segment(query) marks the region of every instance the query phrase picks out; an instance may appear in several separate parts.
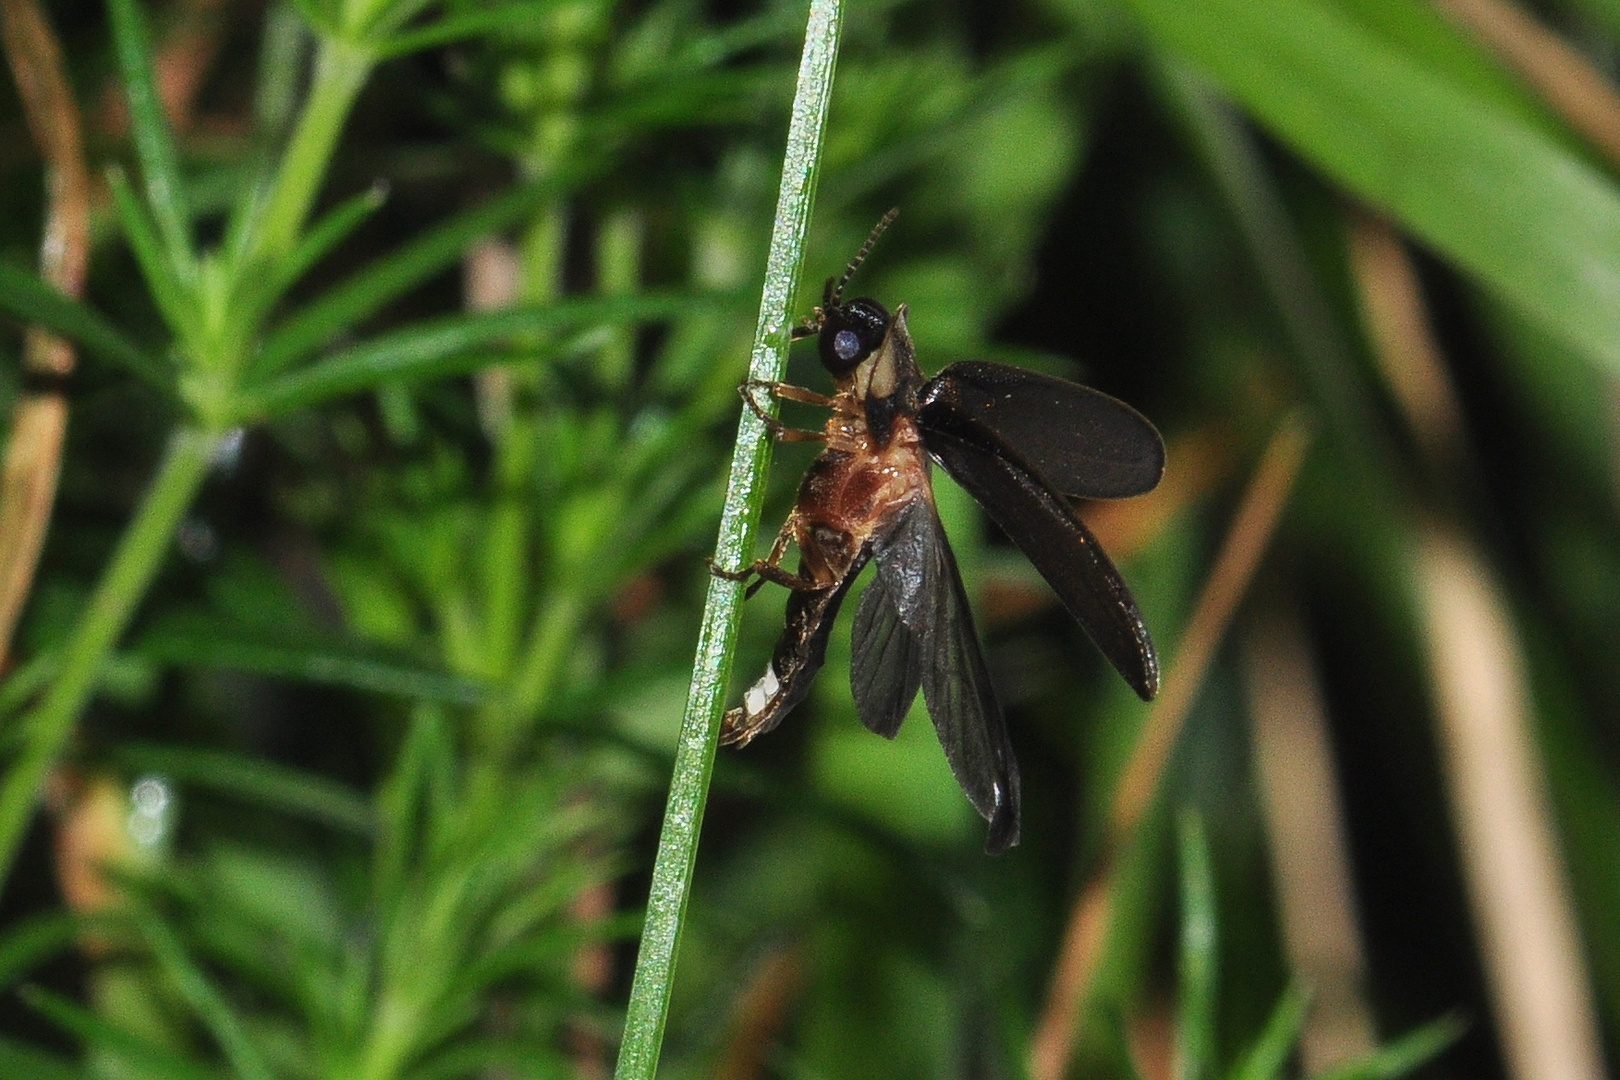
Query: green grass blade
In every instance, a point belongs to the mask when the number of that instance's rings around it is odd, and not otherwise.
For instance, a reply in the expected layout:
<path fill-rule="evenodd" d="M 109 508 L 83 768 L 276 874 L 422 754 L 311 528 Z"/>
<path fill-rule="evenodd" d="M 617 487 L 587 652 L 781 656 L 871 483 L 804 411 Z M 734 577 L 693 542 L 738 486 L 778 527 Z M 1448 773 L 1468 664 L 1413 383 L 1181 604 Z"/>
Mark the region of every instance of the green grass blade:
<path fill-rule="evenodd" d="M 137 1075 L 163 1076 L 168 1080 L 226 1080 L 225 1074 L 196 1064 L 190 1057 L 118 1027 L 65 998 L 36 987 L 24 987 L 17 992 L 24 1001 L 59 1027 L 114 1059 L 133 1067 Z"/>
<path fill-rule="evenodd" d="M 25 1077 L 29 1080 L 84 1080 L 88 1074 L 77 1064 L 41 1050 L 8 1039 L 0 1038 L 0 1075 L 11 1077 Z"/>
<path fill-rule="evenodd" d="M 152 219 L 121 170 L 113 169 L 108 175 L 114 206 L 126 240 L 140 267 L 153 298 L 173 333 L 182 338 L 195 338 L 197 312 L 191 288 L 178 277 Z"/>
<path fill-rule="evenodd" d="M 493 1037 L 480 1037 L 461 1041 L 403 1074 L 403 1080 L 451 1080 L 474 1075 L 513 1075 L 535 1080 L 572 1080 L 580 1075 L 574 1063 L 554 1047 L 531 1041 Z"/>
<path fill-rule="evenodd" d="M 1309 997 L 1297 988 L 1290 986 L 1280 997 L 1260 1036 L 1239 1065 L 1231 1074 L 1231 1080 L 1277 1080 L 1282 1074 L 1301 1032 L 1309 1003 Z"/>
<path fill-rule="evenodd" d="M 386 201 L 387 186 L 379 182 L 367 190 L 340 203 L 313 225 L 291 253 L 277 261 L 267 274 L 247 274 L 250 291 L 244 299 L 254 318 L 258 318 L 281 298 L 284 293 L 335 248 L 345 240 Z"/>
<path fill-rule="evenodd" d="M 1217 928 L 1216 903 L 1208 839 L 1201 818 L 1193 811 L 1183 811 L 1178 820 L 1179 862 L 1182 899 L 1179 963 L 1178 1080 L 1202 1080 L 1215 1074 L 1215 1021 L 1217 978 Z"/>
<path fill-rule="evenodd" d="M 709 588 L 650 889 L 646 919 L 632 985 L 615 1080 L 654 1080 L 672 989 L 676 957 L 718 737 L 718 727 L 738 629 L 743 587 L 713 576 Z M 838 48 L 842 10 L 840 0 L 812 0 L 796 89 L 749 373 L 754 379 L 777 380 L 784 369 L 793 321 L 792 308 L 813 201 Z M 771 449 L 763 422 L 743 409 L 716 549 L 718 564 L 732 569 L 744 565 L 751 554 Z"/>
<path fill-rule="evenodd" d="M 88 352 L 127 371 L 172 397 L 174 387 L 168 371 L 163 364 L 124 336 L 114 325 L 94 309 L 67 297 L 32 274 L 0 262 L 0 309 L 28 323 L 40 326 L 76 342 Z"/>
<path fill-rule="evenodd" d="M 161 966 L 198 1019 L 221 1049 L 238 1080 L 275 1080 L 274 1074 L 256 1046 L 249 1038 L 235 1010 L 188 954 L 178 938 L 160 918 L 145 914 L 136 916 L 141 932 Z"/>
<path fill-rule="evenodd" d="M 330 5 L 324 4 L 317 0 L 291 0 L 293 6 L 309 25 L 312 29 L 324 36 L 331 36 L 337 34 L 339 30 L 335 13 L 330 9 Z"/>
<path fill-rule="evenodd" d="M 474 707 L 487 699 L 488 689 L 478 682 L 414 662 L 411 658 L 357 641 L 302 628 L 269 629 L 197 612 L 176 612 L 158 619 L 139 639 L 131 651 L 152 663 L 235 670 L 362 690 L 366 692 Z"/>
<path fill-rule="evenodd" d="M 493 362 L 492 352 L 507 348 L 520 349 L 525 358 L 553 356 L 570 347 L 569 343 L 552 341 L 527 347 L 518 339 L 542 337 L 672 317 L 701 301 L 683 293 L 658 296 L 596 298 L 562 301 L 541 307 L 516 308 L 451 316 L 392 333 L 345 350 L 316 364 L 279 377 L 249 391 L 244 413 L 255 416 L 273 416 L 390 382 L 427 379 L 465 373 Z"/>
<path fill-rule="evenodd" d="M 456 215 L 332 289 L 274 330 L 267 338 L 249 369 L 249 379 L 264 378 L 310 356 L 338 334 L 352 332 L 361 322 L 406 291 L 417 286 L 461 258 L 470 243 L 524 219 L 543 201 L 557 196 L 565 187 L 560 181 L 550 180 L 521 187 L 481 206 Z"/>
<path fill-rule="evenodd" d="M 1431 1022 L 1354 1062 L 1319 1075 L 1315 1080 L 1394 1080 L 1411 1072 L 1440 1053 L 1458 1039 L 1467 1029 L 1467 1024 L 1458 1017 L 1446 1016 Z"/>
<path fill-rule="evenodd" d="M 0 988 L 9 987 L 31 968 L 71 947 L 81 927 L 80 921 L 68 913 L 52 912 L 19 920 L 0 934 Z"/>
<path fill-rule="evenodd" d="M 1215 0 L 1189 5 L 1176 0 L 1130 0 L 1143 22 L 1166 47 L 1196 62 L 1270 130 L 1348 190 L 1387 213 L 1522 314 L 1593 361 L 1620 372 L 1620 197 L 1611 181 L 1562 140 L 1466 81 L 1451 77 L 1369 31 L 1323 0 Z"/>
<path fill-rule="evenodd" d="M 194 273 L 194 253 L 190 236 L 190 216 L 172 136 L 154 80 L 148 28 L 137 0 L 109 0 L 109 11 L 119 65 L 130 110 L 130 118 L 148 204 L 158 224 L 169 259 L 183 281 Z"/>
<path fill-rule="evenodd" d="M 375 817 L 369 801 L 345 786 L 315 775 L 235 753 L 130 743 L 115 750 L 114 759 L 135 771 L 159 773 L 183 785 L 208 790 L 360 836 L 370 836 L 375 830 Z"/>
<path fill-rule="evenodd" d="M 1542 99 L 1518 76 L 1504 68 L 1496 54 L 1475 38 L 1459 32 L 1458 24 L 1433 4 L 1403 0 L 1334 0 L 1334 8 L 1383 44 L 1469 93 L 1514 115 L 1572 148 L 1581 143 L 1550 111 Z"/>
<path fill-rule="evenodd" d="M 540 19 L 549 15 L 560 6 L 559 0 L 516 0 L 485 9 L 451 16 L 422 28 L 394 35 L 375 50 L 379 61 L 397 58 L 415 52 L 442 46 L 513 26 L 536 25 Z"/>

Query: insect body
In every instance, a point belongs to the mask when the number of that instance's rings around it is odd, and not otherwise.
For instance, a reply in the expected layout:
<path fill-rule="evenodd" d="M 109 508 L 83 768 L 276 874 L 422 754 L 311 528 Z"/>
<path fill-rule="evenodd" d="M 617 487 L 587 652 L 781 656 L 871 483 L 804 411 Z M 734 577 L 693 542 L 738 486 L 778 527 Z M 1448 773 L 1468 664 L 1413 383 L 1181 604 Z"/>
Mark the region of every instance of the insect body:
<path fill-rule="evenodd" d="M 920 689 L 953 772 L 971 803 L 990 822 L 986 850 L 996 854 L 1019 841 L 1019 772 L 975 632 L 959 571 L 937 515 L 929 477 L 930 458 L 942 465 L 1025 553 L 1118 671 L 1144 700 L 1157 693 L 1158 669 L 1151 641 L 1126 584 L 1069 504 L 1069 497 L 1120 498 L 1150 491 L 1164 471 L 1163 444 L 1152 425 L 1130 407 L 1093 389 L 1020 369 L 988 363 L 958 363 L 925 380 L 915 357 L 904 304 L 891 313 L 871 298 L 841 302 L 843 287 L 893 214 L 880 224 L 836 287 L 831 280 L 806 334 L 817 334 L 820 359 L 836 381 L 832 397 L 781 384 L 747 384 L 743 396 L 779 439 L 822 442 L 826 447 L 806 472 L 795 504 L 767 557 L 729 578 L 770 580 L 791 589 L 784 629 L 764 674 L 724 716 L 721 741 L 741 746 L 771 729 L 809 693 L 843 597 L 869 560 L 877 569 L 858 606 L 853 629 L 852 687 L 858 713 L 867 728 L 892 739 Z M 820 433 L 787 429 L 765 413 L 753 395 L 763 388 L 782 398 L 828 407 L 833 413 Z M 780 566 L 790 542 L 801 552 L 797 574 Z"/>

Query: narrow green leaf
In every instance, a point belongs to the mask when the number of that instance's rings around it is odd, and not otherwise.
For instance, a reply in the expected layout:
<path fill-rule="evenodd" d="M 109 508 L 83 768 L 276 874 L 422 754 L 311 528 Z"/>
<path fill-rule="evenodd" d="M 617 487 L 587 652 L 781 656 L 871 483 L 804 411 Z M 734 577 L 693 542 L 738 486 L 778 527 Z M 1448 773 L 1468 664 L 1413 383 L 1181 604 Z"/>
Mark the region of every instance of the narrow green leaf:
<path fill-rule="evenodd" d="M 319 634 L 289 632 L 283 635 L 212 617 L 176 613 L 160 620 L 141 636 L 133 651 L 147 660 L 162 663 L 244 671 L 403 697 L 477 706 L 488 697 L 487 688 L 471 680 L 434 670 L 354 641 L 329 638 Z"/>
<path fill-rule="evenodd" d="M 49 683 L 57 671 L 56 655 L 50 651 L 42 651 L 12 669 L 0 684 L 0 754 L 9 754 L 18 738 L 17 725 L 6 723 L 14 714 L 32 701 Z M 0 276 L 0 294 L 4 294 L 3 276 Z"/>
<path fill-rule="evenodd" d="M 1446 1016 L 1432 1021 L 1357 1061 L 1319 1075 L 1315 1080 L 1394 1080 L 1411 1072 L 1443 1051 L 1464 1034 L 1468 1025 L 1458 1017 Z"/>
<path fill-rule="evenodd" d="M 21 919 L 8 927 L 0 938 L 0 988 L 9 986 L 30 969 L 70 947 L 80 927 L 79 921 L 68 913 L 52 912 L 47 914 Z"/>
<path fill-rule="evenodd" d="M 491 1073 L 519 1075 L 536 1080 L 571 1080 L 579 1074 L 573 1062 L 550 1045 L 535 1042 L 485 1036 L 475 1039 L 459 1041 L 450 1048 L 404 1074 L 405 1080 L 454 1080 L 461 1077 Z"/>
<path fill-rule="evenodd" d="M 195 256 L 190 237 L 190 216 L 172 137 L 154 79 L 147 24 L 137 0 L 108 0 L 115 46 L 130 112 L 131 123 L 148 204 L 157 221 L 169 259 L 183 279 L 192 276 Z"/>
<path fill-rule="evenodd" d="M 796 11 L 788 6 L 768 8 L 762 12 L 717 28 L 691 41 L 685 48 L 665 60 L 667 67 L 674 70 L 712 67 L 738 54 L 767 45 L 788 42 L 797 31 L 799 19 Z M 871 13 L 894 6 L 892 0 L 872 5 Z"/>
<path fill-rule="evenodd" d="M 1231 1080 L 1276 1080 L 1281 1076 L 1298 1040 L 1309 1004 L 1308 996 L 1292 985 L 1280 997 L 1261 1034 L 1241 1063 L 1231 1074 Z"/>
<path fill-rule="evenodd" d="M 1189 5 L 1176 0 L 1130 0 L 1145 24 L 1165 46 L 1193 60 L 1276 135 L 1350 191 L 1380 208 L 1530 319 L 1598 363 L 1620 371 L 1620 195 L 1604 175 L 1540 128 L 1492 100 L 1418 63 L 1319 0 L 1213 0 Z"/>
<path fill-rule="evenodd" d="M 379 61 L 397 58 L 411 53 L 452 43 L 514 26 L 532 25 L 558 8 L 560 0 L 517 0 L 483 9 L 451 16 L 422 28 L 402 32 L 389 38 L 375 50 Z"/>
<path fill-rule="evenodd" d="M 1179 962 L 1178 1060 L 1180 1080 L 1201 1080 L 1215 1073 L 1215 1020 L 1217 977 L 1217 928 L 1216 903 L 1209 845 L 1202 821 L 1195 811 L 1185 810 L 1178 817 L 1179 861 L 1182 903 Z"/>
<path fill-rule="evenodd" d="M 0 1075 L 35 1080 L 84 1080 L 88 1075 L 81 1066 L 50 1053 L 4 1038 L 0 1038 Z"/>
<path fill-rule="evenodd" d="M 555 356 L 576 346 L 553 341 L 524 348 L 523 338 L 551 337 L 587 329 L 669 318 L 701 302 L 689 295 L 671 294 L 635 297 L 589 298 L 561 301 L 541 307 L 516 308 L 451 316 L 401 330 L 342 351 L 327 359 L 249 390 L 244 415 L 272 417 L 334 397 L 369 389 L 388 382 L 434 378 L 473 371 L 497 361 L 491 353 L 506 346 L 524 358 Z"/>
<path fill-rule="evenodd" d="M 1384 44 L 1408 58 L 1413 64 L 1449 81 L 1472 96 L 1497 106 L 1578 152 L 1580 144 L 1520 78 L 1506 70 L 1484 45 L 1466 34 L 1434 4 L 1402 0 L 1333 0 L 1333 8 Z"/>
<path fill-rule="evenodd" d="M 293 252 L 274 268 L 267 291 L 268 297 L 265 306 L 273 302 L 347 238 L 386 202 L 388 192 L 387 185 L 379 181 L 367 190 L 344 201 L 329 211 L 310 228 Z"/>
<path fill-rule="evenodd" d="M 98 311 L 65 296 L 33 274 L 0 263 L 0 309 L 25 322 L 37 325 L 76 342 L 88 352 L 127 371 L 172 396 L 174 388 L 170 373 L 159 361 L 130 341 Z"/>
<path fill-rule="evenodd" d="M 611 918 L 585 925 L 569 923 L 548 927 L 546 931 L 517 944 L 504 946 L 466 965 L 457 975 L 455 983 L 458 992 L 471 998 L 484 993 L 504 980 L 548 970 L 566 972 L 569 960 L 583 947 L 601 942 L 626 940 L 641 932 L 644 923 L 639 913 L 622 913 Z M 601 882 L 606 875 L 598 872 L 575 873 L 567 884 L 587 885 Z M 579 892 L 567 893 L 558 888 L 559 907 Z"/>
<path fill-rule="evenodd" d="M 342 202 L 313 225 L 293 251 L 271 261 L 269 266 L 235 270 L 240 283 L 236 301 L 241 311 L 241 318 L 255 323 L 281 299 L 287 290 L 322 259 L 347 238 L 385 202 L 387 185 L 379 182 L 369 189 Z M 229 241 L 229 258 L 238 262 L 251 258 L 253 225 L 247 219 L 258 212 L 257 207 L 241 207 L 241 218 L 232 225 L 241 231 Z M 258 202 L 261 194 L 246 196 Z"/>
<path fill-rule="evenodd" d="M 1099 1002 L 1099 1010 L 1102 1014 L 1101 1022 L 1115 1067 L 1123 1080 L 1145 1080 L 1131 1044 L 1129 1022 L 1117 1002 Z"/>
<path fill-rule="evenodd" d="M 399 902 L 411 856 L 428 845 L 422 834 L 424 823 L 448 818 L 439 813 L 441 804 L 448 803 L 454 781 L 443 772 L 454 768 L 456 757 L 441 709 L 419 702 L 413 709 L 394 767 L 377 789 L 375 796 L 376 814 L 380 827 L 378 840 L 373 849 L 371 882 L 373 903 L 381 910 L 390 910 Z"/>
<path fill-rule="evenodd" d="M 368 799 L 346 787 L 315 775 L 235 753 L 138 744 L 126 744 L 114 750 L 114 759 L 131 770 L 160 773 L 181 784 L 209 790 L 360 836 L 371 836 L 376 824 Z"/>
<path fill-rule="evenodd" d="M 274 1074 L 258 1049 L 248 1037 L 242 1023 L 229 1003 L 200 968 L 194 963 L 179 940 L 162 920 L 145 912 L 137 912 L 136 919 L 142 934 L 162 967 L 187 1003 L 228 1059 L 238 1080 L 274 1080 Z"/>
<path fill-rule="evenodd" d="M 655 130 L 668 127 L 687 127 L 731 121 L 757 114 L 763 106 L 780 107 L 782 87 L 778 68 L 772 65 L 759 65 L 752 67 L 672 75 L 668 80 L 637 87 L 616 97 L 595 114 L 595 122 L 630 131 Z"/>
<path fill-rule="evenodd" d="M 651 883 L 646 920 L 636 963 L 615 1080 L 655 1080 L 673 984 L 674 969 L 717 743 L 724 695 L 734 655 L 743 590 L 739 583 L 711 577 Z M 793 305 L 815 193 L 843 15 L 840 0 L 812 0 L 795 93 L 749 373 L 754 378 L 772 382 L 781 378 L 793 324 Z M 716 549 L 717 563 L 728 568 L 740 567 L 751 556 L 771 450 L 763 420 L 744 408 L 741 417 Z"/>
<path fill-rule="evenodd" d="M 18 992 L 27 1004 L 44 1015 L 59 1027 L 112 1058 L 122 1060 L 142 1073 L 163 1076 L 167 1080 L 228 1080 L 224 1073 L 198 1065 L 192 1059 L 117 1026 L 65 998 L 36 987 L 23 987 Z"/>
<path fill-rule="evenodd" d="M 121 170 L 109 170 L 108 178 L 120 224 L 154 299 L 172 333 L 181 338 L 193 338 L 196 322 L 196 307 L 192 289 L 178 278 L 148 213 Z"/>
<path fill-rule="evenodd" d="M 537 205 L 566 191 L 568 184 L 558 178 L 523 186 L 477 208 L 459 213 L 389 256 L 380 259 L 287 320 L 268 336 L 249 368 L 249 379 L 263 379 L 312 354 L 337 335 L 349 332 L 389 302 L 460 259 L 471 242 L 523 220 Z"/>
<path fill-rule="evenodd" d="M 306 21 L 312 29 L 325 36 L 334 36 L 338 30 L 337 21 L 332 11 L 319 0 L 291 0 L 292 5 Z"/>

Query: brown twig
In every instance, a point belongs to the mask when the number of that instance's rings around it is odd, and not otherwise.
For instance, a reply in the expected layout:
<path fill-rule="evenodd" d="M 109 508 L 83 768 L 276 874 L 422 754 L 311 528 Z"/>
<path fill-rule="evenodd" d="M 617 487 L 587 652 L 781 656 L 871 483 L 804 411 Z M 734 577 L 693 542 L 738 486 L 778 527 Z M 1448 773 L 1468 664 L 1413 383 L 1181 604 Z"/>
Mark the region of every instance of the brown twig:
<path fill-rule="evenodd" d="M 1113 798 L 1111 822 L 1116 845 L 1131 834 L 1156 790 L 1166 760 L 1218 646 L 1257 567 L 1291 491 L 1309 441 L 1306 425 L 1298 415 L 1290 416 L 1273 437 L 1244 496 L 1178 648 L 1174 667 L 1169 670 L 1162 694 L 1148 719 Z"/>
<path fill-rule="evenodd" d="M 1597 1021 L 1581 962 L 1578 932 L 1535 745 L 1525 655 L 1503 593 L 1478 545 L 1453 525 L 1432 521 L 1421 526 L 1412 579 L 1429 656 L 1446 779 L 1504 1056 L 1517 1080 L 1553 1077 L 1592 1080 L 1603 1074 Z M 1351 223 L 1351 258 L 1377 360 L 1423 449 L 1440 465 L 1460 453 L 1461 408 L 1448 381 L 1410 258 L 1388 225 L 1365 217 Z M 1490 33 L 1509 41 L 1525 33 L 1522 14 L 1510 10 Z M 1445 0 L 1446 9 L 1475 16 L 1495 11 L 1496 0 Z"/>
<path fill-rule="evenodd" d="M 1296 983 L 1309 988 L 1312 1003 L 1299 1039 L 1305 1074 L 1319 1076 L 1375 1049 L 1375 1029 L 1364 994 L 1365 960 L 1354 895 L 1339 779 L 1333 763 L 1326 704 L 1303 620 L 1293 603 L 1269 604 L 1245 627 L 1243 661 L 1253 743 L 1252 754 L 1272 859 L 1274 887 L 1286 954 Z"/>
<path fill-rule="evenodd" d="M 1090 989 L 1109 925 L 1117 865 L 1160 781 L 1167 758 L 1220 641 L 1274 531 L 1303 460 L 1309 437 L 1302 419 L 1290 416 L 1272 439 L 1238 509 L 1167 674 L 1163 692 L 1146 723 L 1114 795 L 1109 837 L 1100 863 L 1073 906 L 1051 986 L 1031 1046 L 1028 1071 L 1035 1080 L 1061 1080 L 1072 1053 L 1082 1008 Z"/>
<path fill-rule="evenodd" d="M 31 133 L 45 163 L 46 213 L 40 256 L 41 277 L 72 298 L 82 295 L 88 258 L 90 181 L 84 154 L 79 109 L 66 76 L 60 46 L 36 0 L 0 0 L 0 32 Z M 76 355 L 70 342 L 32 326 L 25 336 L 24 368 L 43 383 L 43 389 L 25 390 L 14 408 L 12 430 L 0 468 L 0 672 L 5 668 L 15 627 L 33 580 L 55 496 L 68 411 L 61 383 L 73 370 Z"/>
<path fill-rule="evenodd" d="M 1079 1027 L 1080 1011 L 1088 993 L 1111 919 L 1116 865 L 1113 852 L 1106 852 L 1073 904 L 1046 1001 L 1031 1046 L 1028 1069 L 1033 1080 L 1061 1080 L 1065 1073 Z"/>
<path fill-rule="evenodd" d="M 756 1080 L 766 1074 L 771 1051 L 789 1018 L 789 1011 L 801 990 L 805 979 L 803 947 L 790 946 L 768 956 L 759 965 L 739 998 L 732 1024 L 732 1035 L 713 1074 L 715 1080 Z"/>
<path fill-rule="evenodd" d="M 1349 264 L 1360 294 L 1363 317 L 1373 348 L 1374 359 L 1421 448 L 1439 465 L 1449 464 L 1463 453 L 1463 415 L 1428 318 L 1415 264 L 1400 237 L 1389 221 L 1365 211 L 1351 211 L 1347 228 Z"/>
<path fill-rule="evenodd" d="M 1526 658 L 1506 600 L 1480 548 L 1452 527 L 1430 522 L 1420 529 L 1412 572 L 1432 674 L 1442 756 L 1477 933 L 1509 1075 L 1517 1080 L 1599 1080 L 1604 1074 L 1597 1017 L 1583 964 L 1577 923 L 1535 740 Z"/>

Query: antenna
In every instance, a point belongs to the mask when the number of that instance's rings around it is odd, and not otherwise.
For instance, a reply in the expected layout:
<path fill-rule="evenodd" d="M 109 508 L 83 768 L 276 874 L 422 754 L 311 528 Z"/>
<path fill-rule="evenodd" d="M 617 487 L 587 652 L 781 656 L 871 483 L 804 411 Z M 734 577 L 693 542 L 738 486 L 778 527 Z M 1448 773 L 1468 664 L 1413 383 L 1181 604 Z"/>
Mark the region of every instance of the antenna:
<path fill-rule="evenodd" d="M 896 218 L 900 208 L 894 207 L 887 212 L 874 227 L 865 242 L 853 258 L 837 285 L 830 290 L 825 307 L 831 308 L 839 306 L 844 288 L 871 251 L 877 240 Z"/>
<path fill-rule="evenodd" d="M 795 341 L 819 333 L 825 322 L 827 313 L 839 307 L 844 288 L 868 255 L 878 239 L 899 214 L 899 207 L 894 207 L 887 212 L 874 227 L 840 279 L 828 278 L 825 283 L 822 304 L 814 309 L 813 315 L 800 326 L 791 330 L 790 339 Z"/>

